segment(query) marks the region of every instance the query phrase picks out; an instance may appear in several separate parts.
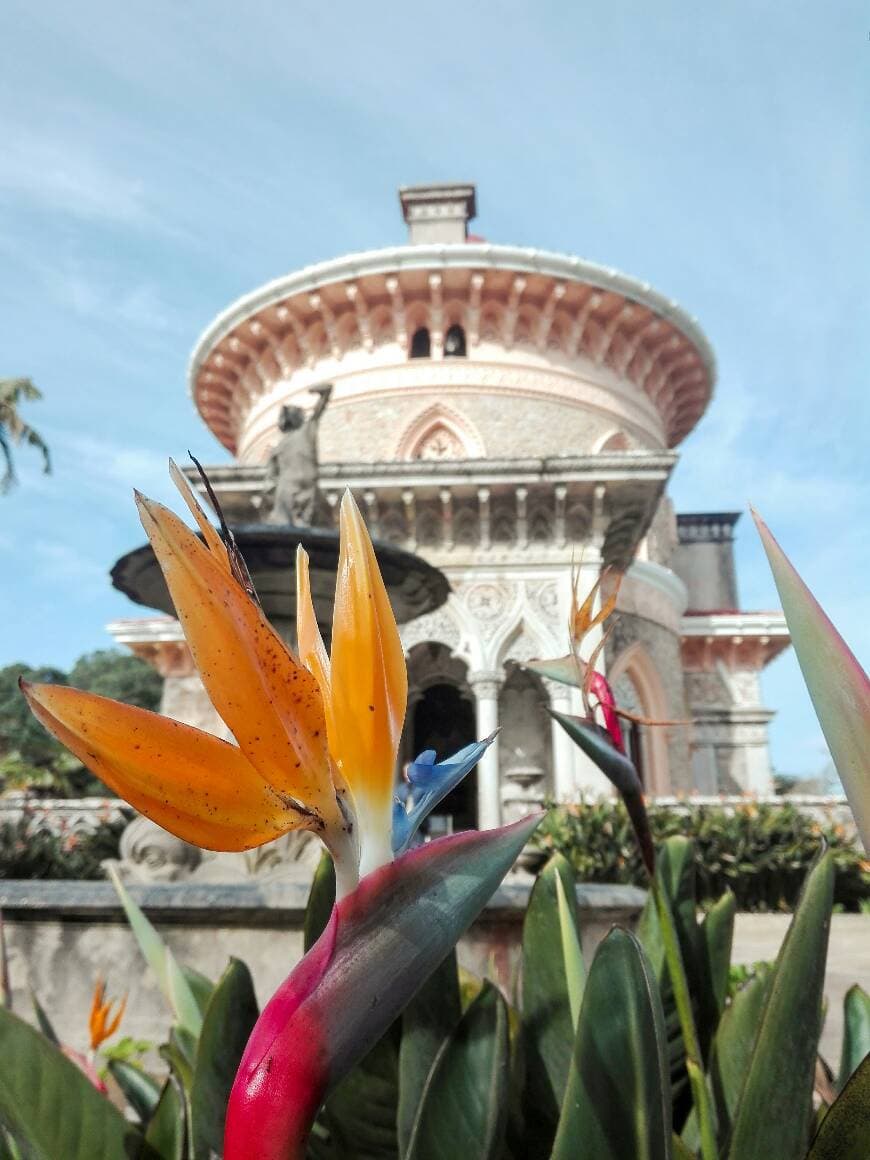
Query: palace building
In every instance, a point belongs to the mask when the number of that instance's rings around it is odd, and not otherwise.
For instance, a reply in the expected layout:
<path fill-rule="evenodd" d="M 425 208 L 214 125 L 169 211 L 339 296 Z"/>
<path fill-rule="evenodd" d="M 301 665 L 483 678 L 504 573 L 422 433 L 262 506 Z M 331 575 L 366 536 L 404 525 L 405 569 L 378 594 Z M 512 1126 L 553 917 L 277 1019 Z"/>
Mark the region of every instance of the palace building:
<path fill-rule="evenodd" d="M 522 667 L 523 661 L 565 654 L 573 567 L 587 590 L 604 564 L 626 572 L 604 666 L 621 704 L 651 718 L 691 719 L 691 725 L 629 728 L 628 741 L 649 795 L 766 793 L 773 789 L 766 732 L 772 714 L 760 701 L 759 671 L 789 643 L 781 614 L 739 610 L 733 554 L 734 512 L 675 514 L 666 489 L 681 444 L 710 404 L 715 374 L 714 354 L 695 320 L 648 284 L 571 256 L 487 242 L 468 233 L 477 208 L 473 184 L 403 188 L 398 195 L 408 234 L 405 244 L 341 257 L 287 274 L 237 300 L 212 322 L 195 347 L 189 369 L 190 391 L 203 421 L 234 457 L 234 463 L 207 469 L 230 522 L 257 522 L 263 500 L 265 464 L 278 438 L 278 415 L 285 403 L 312 406 L 311 388 L 327 381 L 335 390 L 320 423 L 320 487 L 334 517 L 343 488 L 353 489 L 375 538 L 416 552 L 445 573 L 453 589 L 445 605 L 403 626 L 411 686 L 402 761 L 429 747 L 442 756 L 499 726 L 501 732 L 462 791 L 450 799 L 449 826 L 494 826 L 547 796 L 563 799 L 606 792 L 606 782 L 544 710 L 580 711 L 576 690 L 540 679 Z M 165 677 L 164 712 L 203 727 L 219 728 L 175 620 L 158 616 L 114 622 L 113 636 L 155 665 Z"/>

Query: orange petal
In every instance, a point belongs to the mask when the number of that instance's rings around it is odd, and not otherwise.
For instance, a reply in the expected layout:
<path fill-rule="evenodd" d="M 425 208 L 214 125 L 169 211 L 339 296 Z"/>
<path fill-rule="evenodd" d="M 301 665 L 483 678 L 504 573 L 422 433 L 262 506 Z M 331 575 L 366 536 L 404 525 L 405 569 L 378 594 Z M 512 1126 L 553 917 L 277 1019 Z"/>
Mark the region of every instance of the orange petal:
<path fill-rule="evenodd" d="M 331 677 L 332 701 L 336 735 L 333 753 L 354 796 L 359 816 L 362 797 L 367 809 L 374 811 L 389 832 L 396 754 L 404 720 L 407 697 L 407 671 L 399 633 L 365 524 L 349 490 L 342 499 L 340 524 L 341 542 L 333 626 Z"/>
<path fill-rule="evenodd" d="M 242 751 L 265 780 L 277 791 L 294 796 L 332 825 L 342 825 L 329 773 L 326 727 L 322 699 L 315 678 L 293 659 L 287 647 L 240 585 L 217 562 L 186 525 L 162 505 L 137 497 L 141 518 L 162 569 L 190 650 L 212 703 L 237 740 Z"/>
<path fill-rule="evenodd" d="M 309 556 L 302 546 L 297 546 L 296 572 L 297 598 L 296 604 L 297 620 L 296 624 L 299 659 L 318 682 L 324 702 L 328 726 L 331 706 L 331 684 L 330 663 L 316 618 L 310 587 Z"/>
<path fill-rule="evenodd" d="M 108 1040 L 117 1030 L 125 1012 L 127 1001 L 127 996 L 126 994 L 120 1002 L 116 1013 L 104 1030 L 103 1038 Z"/>
<path fill-rule="evenodd" d="M 572 598 L 571 626 L 572 640 L 579 644 L 590 630 L 602 623 L 610 616 L 616 607 L 622 576 L 618 573 L 613 591 L 603 603 L 598 612 L 593 615 L 595 601 L 608 569 L 604 569 L 599 575 L 580 607 L 577 603 L 577 586 L 579 582 L 579 575 L 575 582 Z"/>
<path fill-rule="evenodd" d="M 115 792 L 142 813 L 182 839 L 207 849 L 238 851 L 261 845 L 292 829 L 309 826 L 312 819 L 302 814 L 264 782 L 239 749 L 213 736 L 164 716 L 60 685 L 29 685 L 21 684 L 32 710 L 41 723 Z M 98 996 L 101 1004 L 105 988 Z"/>
<path fill-rule="evenodd" d="M 104 1022 L 105 1011 L 103 1004 L 105 989 L 105 984 L 102 979 L 98 977 L 94 990 L 89 1018 L 89 1032 L 91 1044 L 95 1048 L 99 1044 Z"/>
<path fill-rule="evenodd" d="M 202 533 L 207 546 L 217 561 L 230 573 L 231 569 L 228 553 L 225 545 L 219 534 L 206 515 L 187 479 L 171 458 L 169 464 L 170 475 L 181 495 L 195 519 Z"/>

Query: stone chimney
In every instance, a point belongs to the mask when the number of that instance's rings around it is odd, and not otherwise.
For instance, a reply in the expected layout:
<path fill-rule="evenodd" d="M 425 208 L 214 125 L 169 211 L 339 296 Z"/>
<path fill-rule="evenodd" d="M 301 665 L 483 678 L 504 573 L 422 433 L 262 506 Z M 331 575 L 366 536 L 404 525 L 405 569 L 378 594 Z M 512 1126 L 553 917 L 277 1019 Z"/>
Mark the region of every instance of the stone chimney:
<path fill-rule="evenodd" d="M 436 184 L 400 188 L 399 195 L 404 219 L 408 226 L 410 244 L 438 244 L 465 243 L 467 236 L 467 225 L 476 215 L 476 187 L 472 184 Z"/>
<path fill-rule="evenodd" d="M 740 516 L 739 512 L 721 513 L 677 514 L 677 525 L 679 544 L 671 566 L 688 587 L 688 612 L 714 612 L 735 611 L 739 608 L 733 550 L 734 527 Z"/>

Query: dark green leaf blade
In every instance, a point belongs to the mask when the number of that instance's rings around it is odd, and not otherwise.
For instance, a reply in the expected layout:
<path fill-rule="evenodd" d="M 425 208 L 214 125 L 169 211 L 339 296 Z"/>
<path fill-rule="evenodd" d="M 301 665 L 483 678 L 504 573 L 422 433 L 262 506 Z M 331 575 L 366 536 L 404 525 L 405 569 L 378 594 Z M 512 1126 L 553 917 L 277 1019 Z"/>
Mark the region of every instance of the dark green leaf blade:
<path fill-rule="evenodd" d="M 773 969 L 764 967 L 740 990 L 722 1015 L 711 1050 L 709 1074 L 717 1118 L 720 1142 L 726 1142 L 730 1135 L 734 1114 L 745 1080 L 760 1025 L 761 1017 Z M 697 1118 L 694 1108 L 683 1130 L 683 1140 L 695 1148 L 699 1143 Z"/>
<path fill-rule="evenodd" d="M 46 1013 L 35 992 L 31 989 L 31 999 L 39 1028 L 43 1034 L 50 1042 L 56 1046 L 60 1046 L 60 1042 L 51 1022 Z"/>
<path fill-rule="evenodd" d="M 837 1081 L 838 1090 L 842 1090 L 849 1078 L 870 1051 L 870 996 L 857 984 L 850 988 L 844 999 L 844 1030 L 840 1065 Z"/>
<path fill-rule="evenodd" d="M 821 1123 L 806 1160 L 866 1160 L 870 1149 L 870 1056 L 867 1056 L 855 1071 L 836 1100 L 831 1106 Z"/>
<path fill-rule="evenodd" d="M 667 839 L 659 849 L 656 865 L 656 875 L 669 904 L 677 934 L 684 968 L 693 1002 L 696 1021 L 702 984 L 700 965 L 700 934 L 696 918 L 696 886 L 693 843 L 682 836 L 674 836 Z M 665 1021 L 675 1127 L 680 1128 L 692 1105 L 686 1062 L 685 1046 L 673 988 L 666 964 L 665 947 L 654 897 L 650 892 L 639 921 L 637 935 L 658 981 Z M 698 1028 L 703 1050 L 707 1047 L 706 1035 L 702 1038 Z"/>
<path fill-rule="evenodd" d="M 161 1086 L 139 1066 L 124 1060 L 110 1059 L 108 1063 L 108 1071 L 119 1086 L 127 1102 L 143 1123 L 150 1120 L 159 1099 Z"/>
<path fill-rule="evenodd" d="M 700 928 L 701 937 L 700 942 L 701 966 L 704 978 L 702 1013 L 699 1021 L 704 1027 L 708 1041 L 712 1036 L 725 1007 L 731 958 L 736 908 L 736 900 L 732 891 L 727 891 L 706 914 Z"/>
<path fill-rule="evenodd" d="M 189 986 L 200 1012 L 203 1017 L 214 988 L 215 984 L 195 968 L 180 963 L 180 969 Z"/>
<path fill-rule="evenodd" d="M 458 971 L 455 950 L 451 952 L 422 987 L 403 1013 L 401 1043 L 399 1051 L 399 1089 L 397 1119 L 397 1132 L 400 1155 L 405 1153 L 426 1081 L 436 1056 L 460 1019 L 461 1011 Z"/>
<path fill-rule="evenodd" d="M 307 953 L 321 935 L 327 924 L 335 901 L 335 878 L 334 865 L 330 854 L 323 852 L 313 877 L 306 908 L 303 927 L 304 951 Z"/>
<path fill-rule="evenodd" d="M 125 1160 L 146 1155 L 142 1138 L 105 1096 L 99 1093 L 81 1071 L 36 1030 L 6 1010 L 0 1007 L 0 1058 L 8 1062 L 0 1071 L 0 1119 L 18 1136 L 27 1141 L 34 1152 L 47 1160 Z"/>
<path fill-rule="evenodd" d="M 793 1160 L 804 1153 L 808 1139 L 818 1039 L 821 1028 L 822 994 L 833 896 L 834 874 L 833 856 L 826 852 L 808 875 L 797 910 L 782 945 L 761 1017 L 759 1030 L 735 1117 L 729 1152 L 730 1160 L 743 1160 L 753 1154 L 768 1160 Z"/>
<path fill-rule="evenodd" d="M 185 1160 L 186 1131 L 187 1115 L 186 1102 L 180 1086 L 174 1076 L 170 1076 L 163 1088 L 159 1099 L 146 1131 L 145 1139 L 155 1155 L 162 1160 Z"/>
<path fill-rule="evenodd" d="M 576 898 L 575 876 L 569 862 L 559 853 L 550 859 L 533 886 L 523 926 L 522 1020 L 522 1048 L 524 1053 L 526 1082 L 523 1102 L 530 1147 L 534 1153 L 549 1150 L 558 1121 L 573 1054 L 574 1033 L 564 961 L 561 951 L 561 933 L 556 882 L 557 875 L 561 878 L 568 899 Z"/>
<path fill-rule="evenodd" d="M 453 1160 L 457 1157 L 473 1157 L 477 1160 L 494 1160 L 500 1154 L 507 1118 L 507 1097 L 509 1085 L 509 1054 L 507 1005 L 496 988 L 486 981 L 481 992 L 465 1012 L 433 1065 L 414 1126 L 406 1160 Z"/>
<path fill-rule="evenodd" d="M 240 960 L 232 958 L 214 989 L 205 1011 L 202 1030 L 197 1045 L 190 1096 L 193 1160 L 209 1160 L 212 1152 L 219 1154 L 222 1150 L 226 1107 L 241 1057 L 259 1013 L 253 982 L 247 966 Z"/>
<path fill-rule="evenodd" d="M 670 1093 L 663 1016 L 657 983 L 639 942 L 628 932 L 615 927 L 599 947 L 587 979 L 574 1050 L 574 1056 L 551 1160 L 670 1160 L 672 1147 Z"/>
<path fill-rule="evenodd" d="M 335 1160 L 396 1160 L 400 1154 L 397 1135 L 397 1113 L 399 1094 L 399 1024 L 398 1020 L 366 1056 L 338 1085 L 329 1097 L 321 1114 L 323 1123 L 328 1130 Z"/>

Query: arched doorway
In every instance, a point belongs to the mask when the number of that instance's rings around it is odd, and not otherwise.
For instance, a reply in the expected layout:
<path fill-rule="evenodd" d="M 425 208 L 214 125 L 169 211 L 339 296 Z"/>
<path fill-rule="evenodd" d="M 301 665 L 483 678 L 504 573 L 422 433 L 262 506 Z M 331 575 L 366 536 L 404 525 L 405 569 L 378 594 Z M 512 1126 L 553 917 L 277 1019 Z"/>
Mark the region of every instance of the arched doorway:
<path fill-rule="evenodd" d="M 408 658 L 409 688 L 409 705 L 404 736 L 400 752 L 405 763 L 426 749 L 434 750 L 439 762 L 477 739 L 473 695 L 467 682 L 467 666 L 441 642 L 422 642 L 411 649 Z M 477 771 L 473 770 L 435 809 L 424 824 L 424 831 L 432 836 L 477 827 Z"/>

